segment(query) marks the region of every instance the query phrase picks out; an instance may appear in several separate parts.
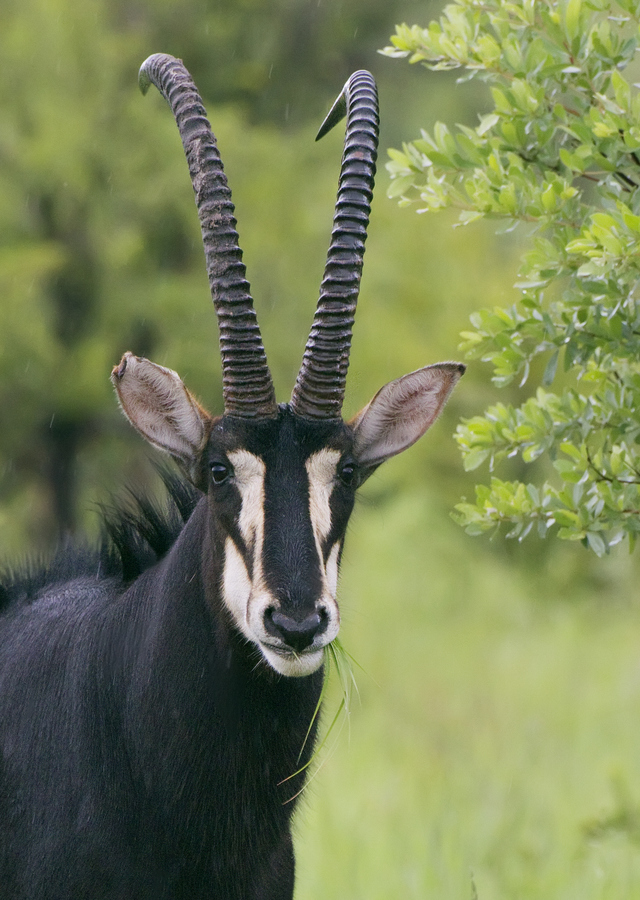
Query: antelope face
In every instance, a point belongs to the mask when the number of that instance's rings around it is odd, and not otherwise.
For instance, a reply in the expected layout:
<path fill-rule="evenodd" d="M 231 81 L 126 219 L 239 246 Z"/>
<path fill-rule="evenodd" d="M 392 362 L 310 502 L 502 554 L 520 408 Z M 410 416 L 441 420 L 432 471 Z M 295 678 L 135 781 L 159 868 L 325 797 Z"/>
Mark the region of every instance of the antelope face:
<path fill-rule="evenodd" d="M 339 612 L 336 598 L 339 562 L 347 523 L 353 507 L 356 483 L 355 464 L 352 454 L 353 438 L 347 426 L 311 423 L 293 415 L 287 407 L 281 407 L 277 419 L 252 424 L 225 417 L 213 426 L 204 458 L 209 482 L 208 491 L 218 553 L 222 563 L 220 596 L 241 634 L 257 646 L 270 666 L 281 674 L 295 676 L 310 674 L 322 664 L 324 647 L 336 637 L 339 629 Z"/>
<path fill-rule="evenodd" d="M 419 370 L 386 385 L 350 424 L 339 421 L 315 422 L 294 413 L 289 405 L 277 407 L 276 416 L 253 421 L 234 416 L 210 417 L 189 393 L 176 373 L 128 353 L 111 375 L 123 409 L 130 421 L 153 445 L 170 453 L 208 496 L 220 598 L 238 630 L 257 647 L 268 664 L 279 673 L 295 677 L 310 674 L 322 664 L 323 648 L 338 635 L 339 613 L 336 598 L 339 563 L 348 520 L 353 508 L 355 490 L 379 464 L 412 444 L 429 428 L 465 368 L 458 363 L 444 363 Z"/>

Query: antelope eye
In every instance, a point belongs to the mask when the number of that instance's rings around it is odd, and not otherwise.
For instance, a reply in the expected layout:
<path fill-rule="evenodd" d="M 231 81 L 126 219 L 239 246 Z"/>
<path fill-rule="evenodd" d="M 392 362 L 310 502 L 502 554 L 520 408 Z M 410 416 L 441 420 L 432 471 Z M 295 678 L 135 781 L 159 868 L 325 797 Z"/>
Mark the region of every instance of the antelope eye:
<path fill-rule="evenodd" d="M 354 464 L 350 462 L 345 462 L 339 470 L 338 474 L 341 481 L 347 486 L 352 486 L 355 484 L 356 476 L 356 468 Z"/>
<path fill-rule="evenodd" d="M 220 485 L 227 481 L 231 474 L 231 470 L 229 466 L 218 462 L 209 464 L 213 483 L 216 485 Z"/>

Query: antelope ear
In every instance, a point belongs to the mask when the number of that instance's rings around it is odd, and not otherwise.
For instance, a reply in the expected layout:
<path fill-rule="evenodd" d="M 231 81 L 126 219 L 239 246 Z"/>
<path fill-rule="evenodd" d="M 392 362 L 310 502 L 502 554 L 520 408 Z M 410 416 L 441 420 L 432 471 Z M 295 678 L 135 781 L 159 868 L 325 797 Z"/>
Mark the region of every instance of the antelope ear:
<path fill-rule="evenodd" d="M 447 362 L 422 368 L 385 385 L 351 423 L 355 433 L 354 454 L 359 464 L 365 468 L 373 468 L 410 446 L 422 436 L 440 414 L 452 390 L 465 370 L 465 366 L 459 363 Z"/>
<path fill-rule="evenodd" d="M 130 423 L 155 447 L 169 453 L 192 475 L 209 435 L 212 418 L 196 401 L 175 372 L 127 352 L 118 366 L 114 367 L 111 377 L 123 411 Z"/>

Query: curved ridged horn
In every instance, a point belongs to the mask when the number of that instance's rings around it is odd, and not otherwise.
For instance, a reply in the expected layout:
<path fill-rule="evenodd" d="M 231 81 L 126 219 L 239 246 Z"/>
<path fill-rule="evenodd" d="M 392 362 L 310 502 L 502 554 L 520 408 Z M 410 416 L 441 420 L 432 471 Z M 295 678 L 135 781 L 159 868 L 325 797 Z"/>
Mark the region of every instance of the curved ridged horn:
<path fill-rule="evenodd" d="M 275 395 L 240 250 L 231 194 L 214 137 L 201 99 L 191 77 L 181 61 L 166 54 L 153 54 L 142 64 L 139 75 L 140 88 L 145 94 L 152 82 L 169 103 L 177 123 L 188 164 L 195 195 L 203 239 L 208 277 L 219 326 L 225 413 L 243 418 L 272 417 L 278 414 Z"/>
<path fill-rule="evenodd" d="M 340 420 L 346 381 L 353 324 L 359 289 L 376 165 L 379 126 L 377 92 L 374 79 L 368 71 L 357 71 L 350 78 L 321 126 L 316 139 L 320 139 L 346 115 L 347 119 L 344 147 L 331 241 L 315 316 L 290 404 L 293 411 L 299 416 L 316 420 Z"/>

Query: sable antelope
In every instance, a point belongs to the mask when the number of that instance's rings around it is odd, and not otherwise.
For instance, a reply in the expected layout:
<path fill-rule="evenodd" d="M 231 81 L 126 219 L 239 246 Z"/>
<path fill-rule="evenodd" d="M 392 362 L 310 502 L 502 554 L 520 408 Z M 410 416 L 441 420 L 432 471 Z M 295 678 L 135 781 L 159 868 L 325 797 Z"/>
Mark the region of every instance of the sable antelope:
<path fill-rule="evenodd" d="M 337 579 L 343 541 L 356 490 L 380 463 L 414 443 L 435 419 L 465 367 L 451 362 L 423 368 L 386 385 L 352 422 L 344 423 L 341 411 L 375 170 L 378 127 L 376 88 L 370 73 L 359 71 L 350 78 L 320 130 L 321 136 L 346 115 L 347 125 L 332 238 L 314 320 L 290 403 L 277 405 L 239 248 L 233 206 L 214 137 L 194 84 L 180 60 L 154 54 L 141 67 L 142 90 L 154 83 L 171 105 L 181 135 L 196 196 L 212 296 L 219 323 L 225 412 L 214 418 L 201 407 L 174 372 L 127 353 L 111 375 L 125 415 L 150 443 L 173 456 L 189 480 L 170 479 L 172 512 L 161 514 L 146 499 L 108 524 L 104 545 L 94 550 L 63 550 L 47 568 L 12 576 L 0 590 L 0 884 L 2 900 L 235 900 L 292 900 L 294 876 L 291 817 L 312 749 L 324 651 L 338 633 Z"/>

